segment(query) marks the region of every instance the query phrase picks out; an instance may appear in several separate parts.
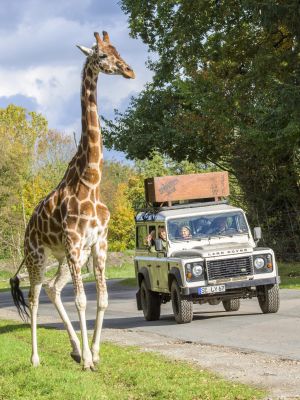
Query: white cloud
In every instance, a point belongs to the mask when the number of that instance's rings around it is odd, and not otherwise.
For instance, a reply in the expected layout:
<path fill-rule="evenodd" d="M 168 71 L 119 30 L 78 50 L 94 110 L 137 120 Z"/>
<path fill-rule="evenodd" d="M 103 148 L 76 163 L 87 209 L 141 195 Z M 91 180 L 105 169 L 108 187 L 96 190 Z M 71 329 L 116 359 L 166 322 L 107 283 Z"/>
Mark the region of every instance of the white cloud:
<path fill-rule="evenodd" d="M 53 128 L 59 117 L 59 114 L 63 112 L 63 105 L 73 94 L 77 92 L 80 84 L 80 76 L 79 69 L 71 66 L 58 67 L 38 66 L 36 67 L 31 67 L 25 70 L 21 69 L 6 69 L 0 68 L 0 84 L 2 96 L 10 97 L 18 94 L 36 99 L 37 105 L 37 111 L 42 113 L 50 122 Z"/>
<path fill-rule="evenodd" d="M 99 1 L 85 0 L 73 0 L 45 2 L 38 0 L 26 0 L 20 3 L 19 15 L 15 16 L 16 29 L 9 31 L 7 25 L 1 23 L 5 16 L 2 9 L 0 16 L 0 52 L 2 56 L 0 70 L 0 97 L 15 97 L 19 95 L 32 99 L 36 104 L 36 111 L 41 112 L 49 122 L 49 126 L 69 133 L 80 131 L 80 97 L 81 71 L 84 61 L 84 57 L 74 45 L 79 44 L 91 46 L 94 41 L 93 31 L 108 30 L 111 40 L 125 61 L 132 66 L 136 74 L 136 80 L 128 80 L 118 76 L 110 76 L 100 75 L 98 82 L 98 101 L 99 113 L 106 115 L 112 115 L 112 110 L 118 108 L 127 103 L 130 96 L 136 95 L 151 78 L 151 72 L 146 69 L 145 64 L 147 57 L 146 47 L 139 41 L 130 38 L 125 16 L 116 7 L 116 1 L 112 6 L 106 4 L 104 12 L 100 12 Z"/>

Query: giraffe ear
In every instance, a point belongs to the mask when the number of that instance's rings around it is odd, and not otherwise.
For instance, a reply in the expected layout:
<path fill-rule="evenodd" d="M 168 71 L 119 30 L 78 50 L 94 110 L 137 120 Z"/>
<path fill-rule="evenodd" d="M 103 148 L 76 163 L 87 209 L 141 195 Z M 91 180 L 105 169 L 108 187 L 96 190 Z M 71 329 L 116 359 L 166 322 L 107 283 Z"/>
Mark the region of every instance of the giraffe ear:
<path fill-rule="evenodd" d="M 93 50 L 89 48 L 83 46 L 77 45 L 76 46 L 87 56 L 91 55 L 93 52 Z"/>
<path fill-rule="evenodd" d="M 108 33 L 105 31 L 103 31 L 103 41 L 110 44 L 110 39 Z"/>

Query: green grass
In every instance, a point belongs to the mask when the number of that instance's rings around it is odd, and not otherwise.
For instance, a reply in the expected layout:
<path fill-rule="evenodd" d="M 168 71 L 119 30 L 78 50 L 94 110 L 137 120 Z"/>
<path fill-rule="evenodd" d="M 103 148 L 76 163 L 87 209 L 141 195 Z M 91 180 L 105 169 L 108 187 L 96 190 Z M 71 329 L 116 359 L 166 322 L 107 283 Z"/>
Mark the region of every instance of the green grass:
<path fill-rule="evenodd" d="M 133 263 L 127 263 L 120 266 L 110 266 L 106 268 L 106 275 L 108 279 L 123 279 L 134 278 L 135 276 L 135 272 L 134 268 Z"/>
<path fill-rule="evenodd" d="M 11 277 L 13 275 L 9 272 L 4 270 L 0 270 L 0 290 L 3 289 L 5 289 L 9 287 L 9 280 Z"/>
<path fill-rule="evenodd" d="M 281 288 L 296 289 L 300 289 L 300 263 L 278 263 L 279 273 L 279 274 L 281 278 L 281 282 L 280 286 Z"/>
<path fill-rule="evenodd" d="M 123 280 L 119 283 L 122 285 L 127 286 L 136 286 L 136 281 L 134 267 L 132 263 L 125 263 L 120 266 L 107 266 L 105 273 L 107 279 L 121 279 Z M 85 279 L 85 282 L 91 282 L 95 280 L 93 275 L 92 276 Z"/>
<path fill-rule="evenodd" d="M 214 400 L 231 400 L 261 399 L 266 395 L 263 391 L 244 385 L 228 382 L 210 373 L 183 362 L 171 361 L 159 355 L 139 351 L 137 348 L 125 347 L 104 343 L 101 348 L 101 364 L 97 373 L 81 371 L 81 367 L 72 360 L 69 355 L 70 349 L 66 333 L 52 329 L 38 328 L 38 337 L 42 365 L 36 369 L 29 365 L 30 353 L 30 330 L 28 326 L 7 321 L 0 321 L 0 400 L 62 399 L 67 400 L 79 399 L 84 400 L 95 400 L 100 399 L 115 400 L 155 399 Z"/>
<path fill-rule="evenodd" d="M 136 286 L 136 281 L 135 276 L 134 267 L 132 263 L 125 263 L 120 266 L 107 266 L 106 271 L 106 275 L 107 279 L 122 279 L 124 280 L 120 283 L 125 286 Z M 9 289 L 9 279 L 13 274 L 7 271 L 0 270 L 0 292 Z M 46 278 L 50 278 L 55 275 L 57 270 L 54 268 L 46 273 Z M 94 276 L 85 279 L 85 281 L 94 281 Z M 23 288 L 26 287 L 26 283 L 23 281 L 22 286 Z"/>

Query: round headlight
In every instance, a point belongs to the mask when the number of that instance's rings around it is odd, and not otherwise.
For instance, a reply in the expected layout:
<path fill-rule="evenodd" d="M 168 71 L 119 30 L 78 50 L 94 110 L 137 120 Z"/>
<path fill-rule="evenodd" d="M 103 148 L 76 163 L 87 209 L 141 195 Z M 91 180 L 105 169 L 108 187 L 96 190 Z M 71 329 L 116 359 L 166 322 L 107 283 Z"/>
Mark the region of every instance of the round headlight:
<path fill-rule="evenodd" d="M 202 274 L 203 270 L 202 266 L 200 265 L 194 265 L 193 269 L 192 270 L 194 276 L 198 277 Z"/>
<path fill-rule="evenodd" d="M 256 257 L 258 258 L 255 258 L 254 263 L 254 265 L 256 269 L 260 269 L 264 267 L 265 266 L 265 262 L 264 258 L 260 257 Z"/>

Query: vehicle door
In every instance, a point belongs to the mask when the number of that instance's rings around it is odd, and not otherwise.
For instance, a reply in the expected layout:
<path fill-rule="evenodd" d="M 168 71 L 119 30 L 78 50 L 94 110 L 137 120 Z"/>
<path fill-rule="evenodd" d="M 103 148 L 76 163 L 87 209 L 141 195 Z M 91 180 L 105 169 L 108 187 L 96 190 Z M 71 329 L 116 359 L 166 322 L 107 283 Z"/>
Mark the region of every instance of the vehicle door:
<path fill-rule="evenodd" d="M 152 223 L 147 225 L 147 232 L 148 250 L 148 254 L 147 261 L 146 265 L 149 272 L 150 281 L 151 283 L 151 289 L 153 290 L 157 290 L 159 289 L 158 282 L 158 274 L 159 272 L 157 264 L 157 253 L 155 249 L 155 240 L 157 237 L 157 226 Z"/>
<path fill-rule="evenodd" d="M 164 292 L 168 292 L 168 269 L 167 248 L 167 241 L 166 230 L 164 225 L 160 224 L 157 228 L 157 234 L 159 239 L 162 239 L 162 232 L 166 233 L 165 234 L 163 242 L 164 242 L 164 251 L 162 252 L 156 252 L 157 257 L 156 262 L 156 268 L 157 286 L 160 291 Z"/>

